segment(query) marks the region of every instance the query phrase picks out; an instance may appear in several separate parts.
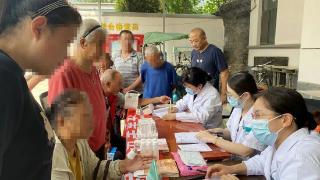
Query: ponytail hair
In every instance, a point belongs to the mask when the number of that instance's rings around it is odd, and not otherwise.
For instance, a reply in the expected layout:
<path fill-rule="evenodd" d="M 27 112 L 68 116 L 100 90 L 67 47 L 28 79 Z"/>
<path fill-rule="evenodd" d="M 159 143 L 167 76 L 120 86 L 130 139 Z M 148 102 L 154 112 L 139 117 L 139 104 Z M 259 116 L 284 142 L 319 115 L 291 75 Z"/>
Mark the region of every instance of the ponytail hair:
<path fill-rule="evenodd" d="M 182 77 L 182 81 L 183 83 L 187 83 L 193 85 L 193 86 L 197 86 L 201 84 L 203 87 L 207 82 L 212 80 L 212 77 L 206 72 L 201 69 L 196 67 L 193 67 L 188 69 L 183 73 Z"/>
<path fill-rule="evenodd" d="M 258 89 L 255 81 L 253 76 L 249 73 L 246 71 L 241 71 L 239 72 L 234 74 L 229 78 L 228 82 L 228 86 L 238 94 L 239 96 L 246 92 L 248 92 L 252 95 L 254 95 L 258 93 Z"/>
<path fill-rule="evenodd" d="M 308 113 L 307 107 L 303 98 L 301 94 L 294 90 L 285 88 L 272 88 L 267 90 L 266 90 L 259 94 L 257 98 L 263 98 L 267 103 L 268 108 L 278 114 L 283 114 L 288 113 L 292 115 L 295 119 L 294 118 L 295 124 L 296 124 L 298 129 L 303 128 L 308 128 L 309 130 L 313 130 L 316 128 L 317 124 L 313 117 L 313 116 L 309 111 Z"/>
<path fill-rule="evenodd" d="M 207 72 L 206 75 L 206 81 L 211 81 L 213 79 L 212 76 L 210 76 Z"/>
<path fill-rule="evenodd" d="M 307 115 L 306 120 L 307 118 L 306 127 L 308 127 L 309 130 L 313 130 L 317 127 L 317 123 L 316 120 L 315 120 L 313 115 L 311 114 L 313 113 L 308 112 Z"/>

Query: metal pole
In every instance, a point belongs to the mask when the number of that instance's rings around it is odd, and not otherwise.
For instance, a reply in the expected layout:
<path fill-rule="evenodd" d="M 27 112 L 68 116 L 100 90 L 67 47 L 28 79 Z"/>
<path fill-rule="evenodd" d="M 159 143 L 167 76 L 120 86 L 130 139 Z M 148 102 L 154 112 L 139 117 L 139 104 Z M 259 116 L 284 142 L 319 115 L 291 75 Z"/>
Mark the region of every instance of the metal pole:
<path fill-rule="evenodd" d="M 99 22 L 101 25 L 102 21 L 102 13 L 101 4 L 101 0 L 98 1 L 99 17 Z"/>
<path fill-rule="evenodd" d="M 166 31 L 165 28 L 166 30 L 166 9 L 165 0 L 162 0 L 162 7 L 163 11 L 162 15 L 163 19 L 163 33 L 167 32 Z M 166 58 L 166 54 L 165 51 L 166 53 L 165 46 L 165 42 L 163 42 L 163 56 L 165 60 Z"/>

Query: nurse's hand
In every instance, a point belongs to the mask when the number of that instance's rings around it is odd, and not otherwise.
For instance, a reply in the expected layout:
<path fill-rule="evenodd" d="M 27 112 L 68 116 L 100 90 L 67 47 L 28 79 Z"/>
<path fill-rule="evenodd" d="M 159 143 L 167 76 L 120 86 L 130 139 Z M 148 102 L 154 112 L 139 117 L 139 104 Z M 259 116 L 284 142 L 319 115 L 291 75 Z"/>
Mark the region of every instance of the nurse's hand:
<path fill-rule="evenodd" d="M 220 177 L 220 180 L 238 180 L 240 179 L 235 176 L 230 174 L 227 175 L 224 175 Z"/>
<path fill-rule="evenodd" d="M 211 134 L 207 131 L 201 131 L 195 136 L 201 141 L 207 143 L 211 143 L 215 144 L 218 138 L 217 136 Z"/>
<path fill-rule="evenodd" d="M 169 113 L 165 115 L 165 117 L 164 115 L 162 119 L 165 120 L 175 120 L 176 118 L 176 114 L 174 113 Z"/>
<path fill-rule="evenodd" d="M 215 164 L 215 165 L 209 167 L 207 170 L 206 178 L 209 179 L 214 176 L 221 176 L 229 174 L 233 173 L 232 172 L 232 167 L 219 164 Z"/>

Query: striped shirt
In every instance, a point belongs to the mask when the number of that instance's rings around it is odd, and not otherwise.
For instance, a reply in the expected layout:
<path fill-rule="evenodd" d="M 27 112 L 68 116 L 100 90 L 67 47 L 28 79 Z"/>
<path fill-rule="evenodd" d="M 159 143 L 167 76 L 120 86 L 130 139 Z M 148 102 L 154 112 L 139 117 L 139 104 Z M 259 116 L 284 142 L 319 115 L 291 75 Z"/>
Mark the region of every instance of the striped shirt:
<path fill-rule="evenodd" d="M 125 88 L 132 84 L 139 76 L 140 74 L 140 69 L 143 62 L 143 57 L 141 53 L 134 51 L 129 56 L 127 59 L 124 59 L 121 55 L 121 51 L 120 51 L 113 56 L 114 65 L 115 69 L 121 73 L 123 78 L 123 85 Z"/>

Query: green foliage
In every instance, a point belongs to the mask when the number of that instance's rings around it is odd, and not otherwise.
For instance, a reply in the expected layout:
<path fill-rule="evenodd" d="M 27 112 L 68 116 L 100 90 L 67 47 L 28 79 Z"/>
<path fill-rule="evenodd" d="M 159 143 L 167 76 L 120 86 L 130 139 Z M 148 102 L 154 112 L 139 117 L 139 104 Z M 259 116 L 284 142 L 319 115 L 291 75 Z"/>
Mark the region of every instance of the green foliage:
<path fill-rule="evenodd" d="M 205 0 L 205 2 L 203 6 L 198 8 L 197 12 L 200 14 L 200 13 L 209 14 L 213 14 L 218 11 L 218 10 L 220 7 L 221 6 L 225 3 L 229 2 L 231 0 Z"/>
<path fill-rule="evenodd" d="M 96 3 L 100 1 L 98 0 L 71 0 L 71 2 L 76 3 L 74 2 L 88 3 Z M 114 3 L 117 1 L 115 0 L 101 0 L 102 3 Z"/>
<path fill-rule="evenodd" d="M 159 1 L 160 0 L 116 0 L 116 9 L 121 12 L 138 12 L 155 13 L 160 12 L 161 5 Z"/>
<path fill-rule="evenodd" d="M 196 13 L 196 9 L 195 8 L 200 2 L 200 0 L 165 0 L 166 6 L 166 10 L 168 13 L 185 14 L 191 14 Z"/>
<path fill-rule="evenodd" d="M 116 9 L 121 12 L 136 12 L 157 13 L 163 11 L 163 2 L 165 2 L 166 11 L 167 13 L 186 14 L 214 14 L 219 8 L 219 7 L 225 3 L 232 1 L 233 0 L 101 0 L 104 1 L 111 1 L 116 2 Z M 99 1 L 97 0 L 77 0 L 80 1 Z"/>

